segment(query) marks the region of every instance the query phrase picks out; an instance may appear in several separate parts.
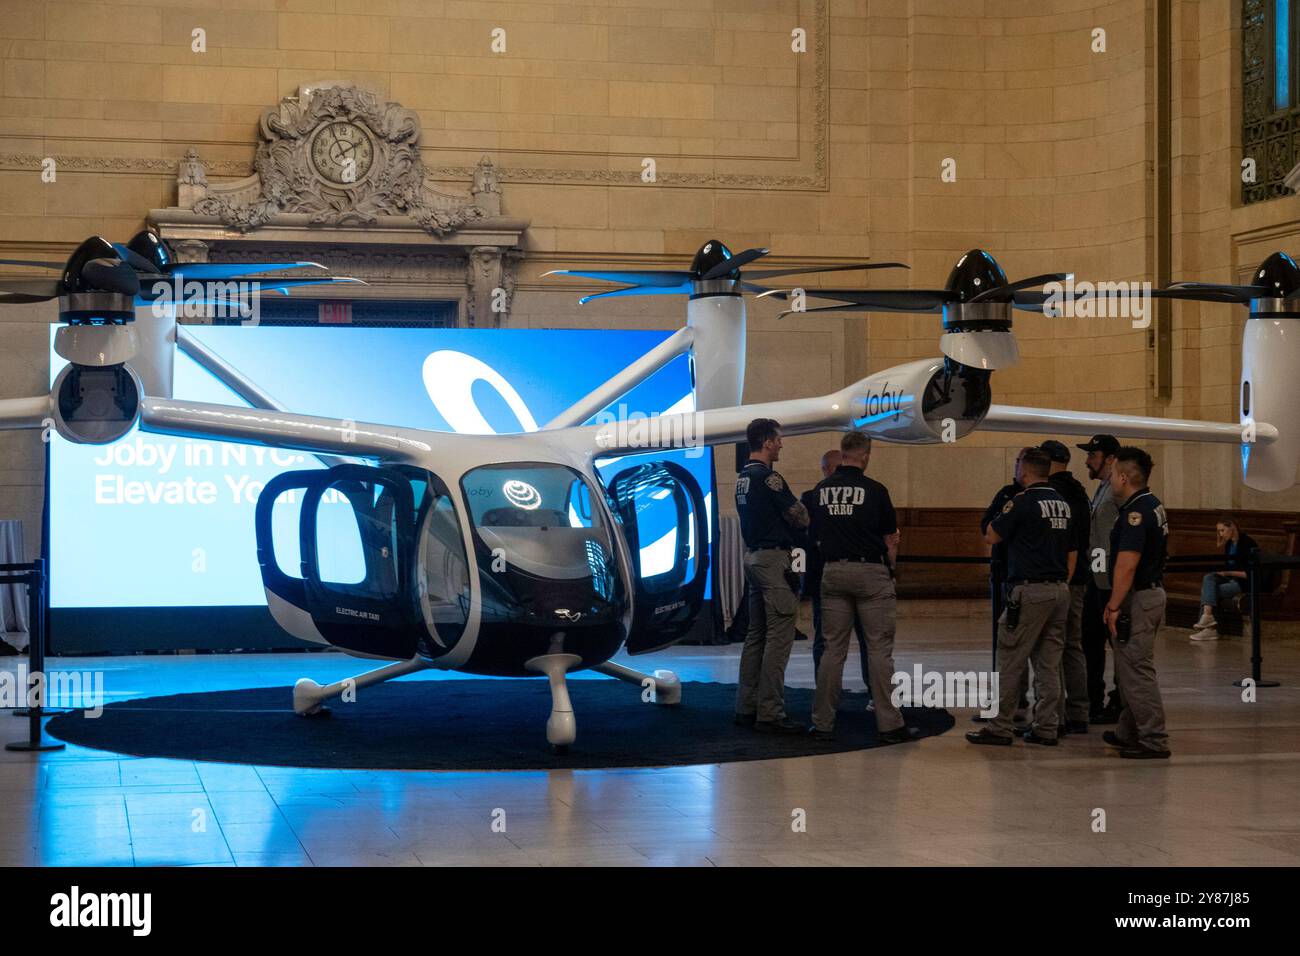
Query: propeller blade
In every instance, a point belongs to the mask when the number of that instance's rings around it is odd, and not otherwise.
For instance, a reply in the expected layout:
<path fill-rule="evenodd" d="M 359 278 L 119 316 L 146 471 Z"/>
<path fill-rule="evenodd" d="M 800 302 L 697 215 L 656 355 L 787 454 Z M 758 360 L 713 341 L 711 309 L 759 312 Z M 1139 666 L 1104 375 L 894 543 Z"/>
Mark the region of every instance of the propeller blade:
<path fill-rule="evenodd" d="M 830 306 L 807 309 L 794 309 L 786 310 L 778 314 L 777 319 L 779 320 L 791 315 L 804 315 L 835 312 L 842 312 L 860 314 L 867 312 L 892 312 L 909 313 L 915 310 L 873 306 L 867 309 L 857 304 L 847 304 L 849 305 Z"/>
<path fill-rule="evenodd" d="M 867 270 L 890 268 L 897 268 L 910 269 L 910 266 L 900 262 L 884 262 L 880 263 L 858 263 L 845 265 L 822 267 L 812 267 L 769 270 L 748 271 L 744 273 L 746 278 L 762 280 L 790 275 L 819 273 L 856 270 L 860 269 Z"/>
<path fill-rule="evenodd" d="M 1168 289 L 1164 290 L 1152 290 L 1151 296 L 1155 298 L 1225 304 L 1249 305 L 1251 299 L 1243 296 L 1226 293 L 1218 293 L 1202 290 L 1187 290 Z"/>
<path fill-rule="evenodd" d="M 21 266 L 25 267 L 42 268 L 57 270 L 62 270 L 65 264 L 61 263 L 43 261 L 0 259 L 0 265 Z"/>
<path fill-rule="evenodd" d="M 692 284 L 688 281 L 675 287 L 653 286 L 634 286 L 586 296 L 579 299 L 580 306 L 595 299 L 622 296 L 681 294 L 689 294 L 692 290 Z"/>
<path fill-rule="evenodd" d="M 0 293 L 0 305 L 6 305 L 27 304 L 49 301 L 55 296 L 43 296 L 23 294 L 12 294 Z"/>
<path fill-rule="evenodd" d="M 297 287 L 336 284 L 355 284 L 368 285 L 364 280 L 348 277 L 331 276 L 299 279 L 246 280 L 251 284 L 255 282 L 256 286 L 246 290 L 248 295 L 259 295 L 264 293 L 277 292 L 288 297 L 288 289 Z M 192 297 L 185 295 L 184 302 L 238 302 L 244 297 L 236 290 L 214 288 L 209 289 L 205 288 L 202 295 Z M 147 284 L 142 287 L 139 294 L 143 300 L 152 301 L 171 291 L 173 285 L 164 278 L 165 289 L 155 293 L 152 284 Z M 208 280 L 215 286 L 218 280 Z"/>
<path fill-rule="evenodd" d="M 1177 282 L 1164 289 L 1152 291 L 1152 296 L 1175 299 L 1248 304 L 1253 298 L 1267 297 L 1267 290 L 1254 286 L 1191 282 Z"/>
<path fill-rule="evenodd" d="M 21 301 L 41 301 L 57 297 L 61 290 L 61 283 L 57 280 L 0 280 L 0 293 L 8 295 L 23 297 Z"/>
<path fill-rule="evenodd" d="M 89 260 L 81 268 L 81 278 L 94 289 L 99 291 L 119 293 L 133 296 L 138 294 L 140 287 L 138 275 L 132 267 L 122 260 L 98 258 Z"/>
<path fill-rule="evenodd" d="M 1002 286 L 994 286 L 979 293 L 970 300 L 972 302 L 991 301 L 1006 301 L 1001 297 L 1009 292 L 1014 293 L 1021 290 L 1034 288 L 1050 282 L 1065 282 L 1072 278 L 1072 274 L 1062 273 L 1038 275 L 1019 280 Z"/>
<path fill-rule="evenodd" d="M 1019 359 L 1018 345 L 1014 335 L 1009 331 L 976 331 L 972 332 L 949 332 L 940 336 L 940 348 L 944 355 L 965 366 L 989 370 L 1005 368 L 1016 365 Z"/>
<path fill-rule="evenodd" d="M 113 247 L 117 252 L 120 258 L 138 272 L 144 273 L 151 276 L 156 275 L 154 264 L 125 245 L 120 243 L 112 243 Z"/>
<path fill-rule="evenodd" d="M 256 289 L 252 290 L 255 294 L 270 291 L 278 291 L 285 295 L 289 295 L 286 289 L 307 286 L 339 284 L 354 284 L 369 285 L 363 280 L 351 277 L 322 277 L 309 279 L 294 279 L 261 281 Z"/>
<path fill-rule="evenodd" d="M 769 254 L 770 250 L 765 248 L 751 248 L 736 254 L 714 266 L 701 276 L 701 280 L 710 280 L 724 278 L 728 276 L 734 271 L 755 260 Z"/>
<path fill-rule="evenodd" d="M 689 271 L 655 270 L 638 271 L 634 270 L 554 270 L 544 273 L 543 277 L 555 275 L 575 276 L 648 287 L 671 287 L 675 289 L 684 282 L 689 282 L 693 277 Z"/>
<path fill-rule="evenodd" d="M 167 266 L 167 275 L 181 274 L 184 278 L 201 279 L 228 279 L 240 276 L 283 270 L 303 268 L 327 269 L 322 264 L 308 261 L 294 262 L 266 263 L 175 263 Z"/>
<path fill-rule="evenodd" d="M 940 312 L 944 303 L 955 300 L 957 294 L 944 290 L 904 290 L 892 289 L 870 290 L 824 289 L 809 288 L 804 291 L 808 297 L 834 300 L 855 305 L 859 311 Z"/>

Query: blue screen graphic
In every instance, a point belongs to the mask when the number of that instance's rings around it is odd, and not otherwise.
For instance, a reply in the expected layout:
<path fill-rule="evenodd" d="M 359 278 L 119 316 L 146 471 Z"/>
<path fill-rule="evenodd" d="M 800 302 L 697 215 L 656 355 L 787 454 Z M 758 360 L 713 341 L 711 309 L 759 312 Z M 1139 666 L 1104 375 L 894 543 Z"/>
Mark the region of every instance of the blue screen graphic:
<path fill-rule="evenodd" d="M 76 445 L 51 434 L 51 607 L 84 608 L 245 606 L 266 604 L 257 561 L 253 519 L 258 494 L 265 483 L 282 471 L 325 467 L 311 455 L 217 441 L 179 439 L 135 431 L 105 446 Z M 462 433 L 510 433 L 538 428 L 670 335 L 669 331 L 640 331 L 235 327 L 187 326 L 187 330 L 292 412 Z M 694 408 L 688 360 L 681 356 L 619 400 L 628 408 L 647 415 Z M 177 349 L 173 392 L 177 398 L 246 406 L 228 387 Z M 600 461 L 605 479 L 643 457 L 673 460 L 695 475 L 711 512 L 711 453 L 705 448 Z M 675 549 L 675 531 L 666 508 L 642 523 L 642 573 L 652 574 Z M 297 510 L 276 505 L 276 558 L 286 572 L 296 574 Z M 354 551 L 347 522 L 338 522 L 339 555 Z M 51 351 L 51 382 L 66 363 Z"/>

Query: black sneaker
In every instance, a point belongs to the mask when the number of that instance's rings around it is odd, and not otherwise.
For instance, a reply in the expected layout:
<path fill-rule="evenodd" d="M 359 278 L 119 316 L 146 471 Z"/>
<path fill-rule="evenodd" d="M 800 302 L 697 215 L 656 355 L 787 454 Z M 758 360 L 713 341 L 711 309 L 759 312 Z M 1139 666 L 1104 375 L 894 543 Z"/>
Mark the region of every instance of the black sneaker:
<path fill-rule="evenodd" d="M 761 733 L 789 735 L 802 735 L 806 733 L 806 727 L 786 717 L 777 722 L 756 720 L 752 726 L 754 730 Z"/>
<path fill-rule="evenodd" d="M 1065 732 L 1071 734 L 1087 734 L 1089 723 L 1083 720 L 1072 720 L 1063 725 L 1066 729 Z"/>
<path fill-rule="evenodd" d="M 1124 748 L 1120 752 L 1121 758 L 1136 759 L 1167 759 L 1171 757 L 1171 752 L 1168 750 L 1156 750 L 1140 746 Z"/>
<path fill-rule="evenodd" d="M 1090 717 L 1089 723 L 1096 725 L 1113 725 L 1118 723 L 1119 719 L 1119 710 L 1107 707 L 1094 716 Z"/>
<path fill-rule="evenodd" d="M 747 727 L 753 727 L 757 719 L 756 714 L 748 714 L 736 713 L 733 718 L 733 722 L 736 726 Z"/>
<path fill-rule="evenodd" d="M 993 733 L 986 728 L 976 732 L 968 732 L 964 735 L 969 743 L 982 745 L 1009 746 L 1013 743 L 1013 738 L 1009 736 L 1003 736 Z"/>
<path fill-rule="evenodd" d="M 1058 745 L 1058 739 L 1042 737 L 1031 731 L 1025 734 L 1023 738 L 1025 743 L 1053 747 Z"/>
<path fill-rule="evenodd" d="M 833 741 L 835 737 L 833 730 L 827 731 L 818 729 L 814 726 L 808 728 L 808 735 L 814 739 L 821 741 Z"/>
<path fill-rule="evenodd" d="M 1112 731 L 1105 731 L 1103 734 L 1103 741 L 1110 746 L 1123 750 L 1126 749 L 1131 749 L 1137 746 L 1135 743 L 1123 740 L 1118 734 Z"/>
<path fill-rule="evenodd" d="M 885 745 L 889 745 L 912 742 L 920 739 L 920 732 L 914 728 L 905 726 L 888 731 L 881 732 L 878 738 L 881 743 Z"/>
<path fill-rule="evenodd" d="M 19 649 L 9 644 L 6 640 L 0 639 L 0 657 L 18 656 L 21 653 Z"/>

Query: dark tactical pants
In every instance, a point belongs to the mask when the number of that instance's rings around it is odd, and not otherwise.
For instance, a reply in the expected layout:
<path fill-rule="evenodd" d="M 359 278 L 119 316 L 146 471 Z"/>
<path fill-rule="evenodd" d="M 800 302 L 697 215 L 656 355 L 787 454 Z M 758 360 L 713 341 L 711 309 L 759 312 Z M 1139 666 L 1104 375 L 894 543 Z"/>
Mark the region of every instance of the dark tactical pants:
<path fill-rule="evenodd" d="M 1083 615 L 1083 648 L 1087 670 L 1087 689 L 1091 711 L 1100 712 L 1106 706 L 1106 681 L 1105 677 L 1107 648 L 1109 641 L 1109 632 L 1103 617 L 1104 609 L 1109 602 L 1110 591 L 1097 589 L 1090 581 L 1086 586 L 1085 603 Z"/>
<path fill-rule="evenodd" d="M 1068 721 L 1087 722 L 1089 715 L 1088 671 L 1083 648 L 1083 618 L 1086 585 L 1069 585 L 1069 603 L 1060 668 L 1060 684 L 1062 692 L 1058 714 L 1058 724 L 1064 724 Z"/>
<path fill-rule="evenodd" d="M 874 702 L 878 730 L 884 732 L 901 728 L 905 722 L 891 699 L 894 666 L 892 654 L 896 625 L 896 593 L 893 579 L 884 565 L 859 562 L 828 562 L 823 573 L 821 588 L 821 608 L 825 638 L 825 647 L 818 666 L 812 718 L 814 726 L 823 731 L 833 730 L 842 687 L 843 672 L 855 619 L 861 622 L 867 638 L 869 661 L 866 669 Z"/>
<path fill-rule="evenodd" d="M 1154 646 L 1159 627 L 1163 623 L 1166 604 L 1166 593 L 1161 587 L 1130 592 L 1121 606 L 1132 617 L 1131 636 L 1127 644 L 1120 645 L 1112 639 L 1116 680 L 1124 703 L 1115 733 L 1121 740 L 1153 750 L 1168 750 L 1168 738 L 1165 731 L 1165 716 L 1154 663 Z"/>
<path fill-rule="evenodd" d="M 778 722 L 786 717 L 784 705 L 784 676 L 794 639 L 799 601 L 786 576 L 791 567 L 790 553 L 780 548 L 746 552 L 743 563 L 749 590 L 749 625 L 741 654 L 736 712 L 743 715 L 756 714 L 759 721 Z"/>
<path fill-rule="evenodd" d="M 1033 731 L 1037 736 L 1053 739 L 1057 736 L 1057 720 L 1060 692 L 1060 663 L 1070 599 L 1069 588 L 1065 583 L 1016 585 L 1011 591 L 1010 600 L 1021 605 L 1018 626 L 1013 630 L 1007 626 L 1005 608 L 999 620 L 998 664 L 999 668 L 999 713 L 985 725 L 990 732 L 1005 737 L 1013 736 L 1013 718 L 1019 704 L 1021 687 L 1027 666 L 1033 665 L 1036 704 Z"/>

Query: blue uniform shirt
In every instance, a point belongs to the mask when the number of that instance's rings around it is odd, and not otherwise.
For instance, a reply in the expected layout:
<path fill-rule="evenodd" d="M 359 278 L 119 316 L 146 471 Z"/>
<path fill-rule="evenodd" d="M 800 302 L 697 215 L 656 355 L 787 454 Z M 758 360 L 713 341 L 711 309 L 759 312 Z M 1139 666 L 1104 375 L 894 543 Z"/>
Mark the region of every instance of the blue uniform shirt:
<path fill-rule="evenodd" d="M 751 459 L 737 477 L 735 496 L 742 534 L 746 547 L 751 550 L 761 548 L 794 548 L 794 534 L 784 517 L 789 509 L 799 504 L 781 475 L 760 461 Z"/>
<path fill-rule="evenodd" d="M 1055 488 L 1045 480 L 1031 485 L 1004 505 L 1003 512 L 991 521 L 990 526 L 1008 545 L 1008 581 L 1066 581 L 1068 574 L 1068 555 L 1074 548 L 1069 505 Z"/>
<path fill-rule="evenodd" d="M 1147 488 L 1134 494 L 1119 507 L 1118 517 L 1111 531 L 1109 563 L 1112 572 L 1120 551 L 1137 551 L 1140 555 L 1132 586 L 1133 591 L 1161 584 L 1167 551 L 1168 525 L 1164 507 L 1157 497 Z"/>

